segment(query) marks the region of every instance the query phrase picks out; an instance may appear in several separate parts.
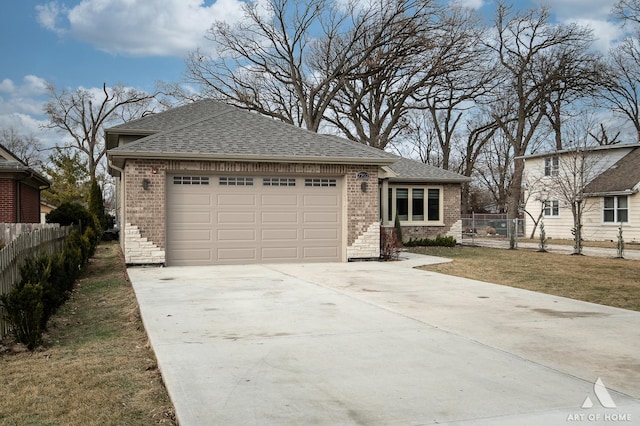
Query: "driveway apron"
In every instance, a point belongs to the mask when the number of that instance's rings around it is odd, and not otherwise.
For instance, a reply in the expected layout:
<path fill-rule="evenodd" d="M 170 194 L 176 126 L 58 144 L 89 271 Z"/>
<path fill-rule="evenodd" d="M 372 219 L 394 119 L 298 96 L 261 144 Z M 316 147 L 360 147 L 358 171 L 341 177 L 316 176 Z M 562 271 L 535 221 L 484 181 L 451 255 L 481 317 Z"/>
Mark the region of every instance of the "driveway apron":
<path fill-rule="evenodd" d="M 140 306 L 142 318 L 181 426 L 200 425 L 338 425 L 495 424 L 502 425 L 607 424 L 640 422 L 640 313 L 413 269 L 417 265 L 444 261 L 438 258 L 406 254 L 400 262 L 377 262 L 148 268 L 127 269 Z"/>

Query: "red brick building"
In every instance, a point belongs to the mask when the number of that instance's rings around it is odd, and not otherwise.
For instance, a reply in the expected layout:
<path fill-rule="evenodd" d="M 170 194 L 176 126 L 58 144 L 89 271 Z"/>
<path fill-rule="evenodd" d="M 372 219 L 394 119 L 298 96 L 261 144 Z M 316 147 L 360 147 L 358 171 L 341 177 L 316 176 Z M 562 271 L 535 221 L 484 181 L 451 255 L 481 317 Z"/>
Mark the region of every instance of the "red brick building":
<path fill-rule="evenodd" d="M 0 223 L 40 223 L 40 191 L 49 187 L 50 183 L 46 178 L 28 166 L 6 148 L 0 144 Z"/>

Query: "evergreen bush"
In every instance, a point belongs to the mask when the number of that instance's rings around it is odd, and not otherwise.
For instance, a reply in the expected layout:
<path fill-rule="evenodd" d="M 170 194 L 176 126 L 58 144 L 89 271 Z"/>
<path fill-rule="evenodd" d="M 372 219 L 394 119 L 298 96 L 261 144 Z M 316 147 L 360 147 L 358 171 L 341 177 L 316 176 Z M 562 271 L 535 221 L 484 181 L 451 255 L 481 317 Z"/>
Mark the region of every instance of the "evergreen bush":
<path fill-rule="evenodd" d="M 407 247 L 433 246 L 448 247 L 455 247 L 457 242 L 456 239 L 450 236 L 443 237 L 438 235 L 435 239 L 423 238 L 425 239 L 414 239 L 412 238 L 407 242 L 403 244 Z"/>

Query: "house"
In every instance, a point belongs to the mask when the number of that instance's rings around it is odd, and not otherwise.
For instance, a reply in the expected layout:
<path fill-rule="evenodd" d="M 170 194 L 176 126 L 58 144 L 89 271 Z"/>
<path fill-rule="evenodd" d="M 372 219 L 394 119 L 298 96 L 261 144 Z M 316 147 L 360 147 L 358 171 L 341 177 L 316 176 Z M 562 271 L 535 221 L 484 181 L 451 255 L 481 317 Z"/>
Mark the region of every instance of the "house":
<path fill-rule="evenodd" d="M 417 234 L 420 226 L 426 233 L 447 235 L 460 229 L 460 184 L 467 179 L 459 175 L 406 160 L 376 149 L 333 136 L 319 134 L 212 100 L 204 100 L 125 123 L 105 130 L 110 172 L 118 178 L 118 223 L 122 224 L 120 236 L 126 263 L 133 264 L 195 265 L 270 262 L 343 261 L 379 257 L 381 203 L 384 212 L 401 215 L 409 234 Z M 380 203 L 381 190 L 387 195 Z M 384 223 L 392 223 L 386 214 Z"/>
<path fill-rule="evenodd" d="M 572 200 L 579 201 L 582 212 L 582 236 L 584 240 L 600 241 L 617 239 L 618 229 L 621 225 L 625 241 L 640 241 L 640 148 L 640 144 L 619 144 L 561 151 L 525 156 L 525 210 L 535 217 L 541 215 L 547 237 L 559 239 L 573 239 L 573 227 Z"/>
<path fill-rule="evenodd" d="M 42 223 L 46 223 L 46 215 L 52 211 L 56 209 L 56 206 L 52 204 L 48 203 L 44 201 L 40 201 L 40 222 Z"/>
<path fill-rule="evenodd" d="M 50 183 L 45 177 L 28 166 L 4 146 L 0 145 L 0 223 L 40 223 L 40 191 L 49 187 Z"/>

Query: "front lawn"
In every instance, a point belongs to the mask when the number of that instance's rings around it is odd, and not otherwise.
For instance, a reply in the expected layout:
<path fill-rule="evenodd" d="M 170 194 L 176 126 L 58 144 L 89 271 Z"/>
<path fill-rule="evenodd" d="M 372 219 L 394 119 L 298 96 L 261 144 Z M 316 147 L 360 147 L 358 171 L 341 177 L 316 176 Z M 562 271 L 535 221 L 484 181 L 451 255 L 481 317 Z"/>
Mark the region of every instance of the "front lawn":
<path fill-rule="evenodd" d="M 574 256 L 566 254 L 544 253 L 526 249 L 512 250 L 477 247 L 458 246 L 453 248 L 435 247 L 411 248 L 411 252 L 450 258 L 454 262 L 421 267 L 426 270 L 546 293 L 621 308 L 640 311 L 640 261 L 586 256 Z"/>

